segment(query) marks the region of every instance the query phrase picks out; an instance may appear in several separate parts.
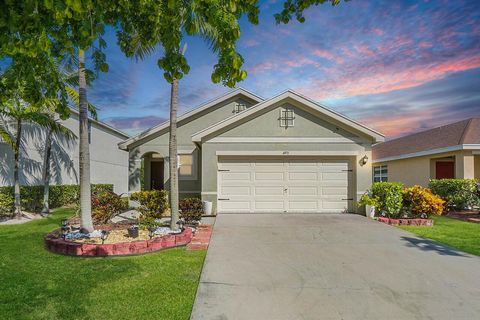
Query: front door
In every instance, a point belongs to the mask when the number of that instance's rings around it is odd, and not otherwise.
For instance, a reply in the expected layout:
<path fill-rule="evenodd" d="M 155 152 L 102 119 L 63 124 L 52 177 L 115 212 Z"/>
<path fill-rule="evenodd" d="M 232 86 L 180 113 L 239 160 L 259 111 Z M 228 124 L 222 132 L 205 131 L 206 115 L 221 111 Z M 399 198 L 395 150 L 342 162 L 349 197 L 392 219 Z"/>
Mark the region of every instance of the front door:
<path fill-rule="evenodd" d="M 454 167 L 454 162 L 452 161 L 437 161 L 436 164 L 436 179 L 451 179 L 455 178 Z"/>
<path fill-rule="evenodd" d="M 151 164 L 151 183 L 150 185 L 152 190 L 159 190 L 164 188 L 164 162 L 162 161 L 152 161 Z"/>

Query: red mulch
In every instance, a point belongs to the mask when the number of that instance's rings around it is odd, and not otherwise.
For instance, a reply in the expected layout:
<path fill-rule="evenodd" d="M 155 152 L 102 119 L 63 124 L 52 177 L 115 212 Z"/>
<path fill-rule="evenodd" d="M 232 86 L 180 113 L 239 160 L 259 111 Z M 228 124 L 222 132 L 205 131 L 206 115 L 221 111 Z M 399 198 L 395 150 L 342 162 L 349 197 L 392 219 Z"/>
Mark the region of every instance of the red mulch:
<path fill-rule="evenodd" d="M 447 215 L 448 217 L 458 219 L 464 221 L 476 223 L 480 223 L 480 211 L 476 210 L 464 210 L 460 211 L 450 211 Z"/>

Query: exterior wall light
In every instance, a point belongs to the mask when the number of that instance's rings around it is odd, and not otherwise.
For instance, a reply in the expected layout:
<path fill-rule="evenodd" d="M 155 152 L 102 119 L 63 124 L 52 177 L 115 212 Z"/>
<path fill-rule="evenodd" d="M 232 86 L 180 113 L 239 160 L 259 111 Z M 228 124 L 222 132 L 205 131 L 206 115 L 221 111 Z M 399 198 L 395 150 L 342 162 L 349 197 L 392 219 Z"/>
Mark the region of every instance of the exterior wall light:
<path fill-rule="evenodd" d="M 360 159 L 360 164 L 362 165 L 366 165 L 368 161 L 368 157 L 369 156 L 365 155 Z"/>

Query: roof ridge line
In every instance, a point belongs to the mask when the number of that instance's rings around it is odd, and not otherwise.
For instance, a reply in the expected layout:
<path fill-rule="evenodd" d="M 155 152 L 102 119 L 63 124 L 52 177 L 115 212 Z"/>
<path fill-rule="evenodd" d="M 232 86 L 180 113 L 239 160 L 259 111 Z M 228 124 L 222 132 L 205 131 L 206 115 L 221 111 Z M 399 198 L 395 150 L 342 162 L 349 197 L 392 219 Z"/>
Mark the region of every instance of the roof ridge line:
<path fill-rule="evenodd" d="M 473 119 L 474 118 L 470 118 L 469 120 L 468 118 L 468 122 L 465 127 L 460 138 L 459 143 L 459 144 L 463 144 L 463 143 L 468 132 L 470 128 L 471 123 Z"/>

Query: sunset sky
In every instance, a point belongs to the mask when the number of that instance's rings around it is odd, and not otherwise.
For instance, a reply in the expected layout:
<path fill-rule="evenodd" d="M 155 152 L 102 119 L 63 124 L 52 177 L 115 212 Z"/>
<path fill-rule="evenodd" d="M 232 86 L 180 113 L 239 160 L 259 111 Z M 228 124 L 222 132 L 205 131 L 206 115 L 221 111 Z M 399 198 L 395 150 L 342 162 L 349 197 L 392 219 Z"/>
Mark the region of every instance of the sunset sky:
<path fill-rule="evenodd" d="M 288 89 L 293 89 L 331 108 L 380 131 L 391 138 L 470 117 L 480 115 L 480 1 L 417 0 L 411 1 L 352 0 L 337 7 L 326 5 L 310 8 L 306 13 L 306 22 L 302 24 L 294 21 L 287 25 L 276 25 L 272 14 L 281 11 L 282 0 L 261 1 L 260 25 L 251 26 L 246 19 L 242 20 L 242 37 L 237 46 L 245 61 L 248 78 L 238 85 L 267 98 Z M 100 75 L 89 92 L 89 100 L 100 108 L 100 119 L 130 134 L 138 133 L 168 118 L 169 87 L 156 63 L 162 53 L 160 49 L 152 57 L 140 62 L 125 58 L 116 45 L 113 32 L 108 32 L 106 36 L 109 46 L 106 52 L 110 68 L 108 73 Z M 186 55 L 192 70 L 180 83 L 180 113 L 190 110 L 202 103 L 231 90 L 211 82 L 210 75 L 217 58 L 200 39 L 186 38 L 187 47 Z"/>

